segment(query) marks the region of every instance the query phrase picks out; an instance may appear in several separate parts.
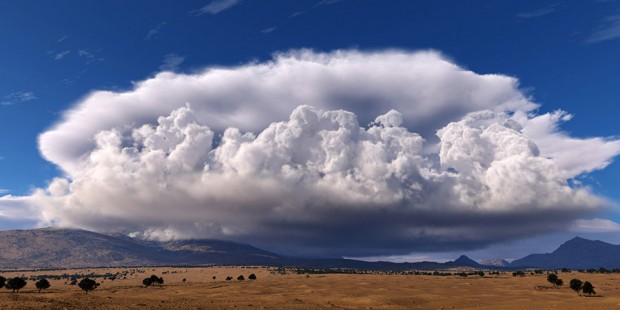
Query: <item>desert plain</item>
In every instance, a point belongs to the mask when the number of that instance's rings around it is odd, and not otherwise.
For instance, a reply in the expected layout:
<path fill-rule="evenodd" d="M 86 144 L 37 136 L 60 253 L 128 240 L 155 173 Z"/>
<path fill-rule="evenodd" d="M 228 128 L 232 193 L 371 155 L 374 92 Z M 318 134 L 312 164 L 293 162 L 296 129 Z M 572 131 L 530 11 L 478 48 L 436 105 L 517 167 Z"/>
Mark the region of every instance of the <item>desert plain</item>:
<path fill-rule="evenodd" d="M 76 285 L 71 285 L 67 279 L 50 279 L 51 287 L 39 293 L 32 279 L 17 294 L 5 289 L 0 290 L 0 309 L 620 309 L 620 274 L 598 274 L 574 272 L 557 274 L 566 284 L 560 288 L 555 288 L 546 281 L 546 274 L 528 274 L 524 277 L 515 277 L 509 272 L 497 275 L 473 276 L 466 277 L 376 273 L 364 274 L 300 274 L 292 270 L 285 270 L 269 267 L 144 267 L 140 268 L 102 268 L 35 271 L 13 271 L 0 273 L 3 277 L 75 274 L 118 274 L 115 280 L 96 278 L 101 284 L 98 288 L 87 294 Z M 568 282 L 573 278 L 589 281 L 595 286 L 597 294 L 590 297 L 578 295 L 568 287 Z M 147 287 L 142 285 L 142 279 L 156 274 L 164 279 L 164 285 Z M 256 274 L 256 280 L 248 280 L 249 274 Z M 244 275 L 245 281 L 236 280 L 239 275 Z"/>

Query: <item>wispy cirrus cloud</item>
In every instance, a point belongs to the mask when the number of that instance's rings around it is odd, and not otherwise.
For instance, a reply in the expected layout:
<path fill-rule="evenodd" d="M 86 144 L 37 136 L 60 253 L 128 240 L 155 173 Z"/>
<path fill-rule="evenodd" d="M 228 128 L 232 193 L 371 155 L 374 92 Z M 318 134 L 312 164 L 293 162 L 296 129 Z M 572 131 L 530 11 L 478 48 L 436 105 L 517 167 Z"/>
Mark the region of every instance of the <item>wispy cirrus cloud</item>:
<path fill-rule="evenodd" d="M 345 1 L 346 0 L 321 0 L 313 5 L 312 7 L 306 10 L 298 11 L 295 12 L 290 15 L 289 14 L 289 18 L 294 18 L 298 16 L 303 15 L 311 11 L 312 10 L 322 6 L 330 5 L 338 3 Z"/>
<path fill-rule="evenodd" d="M 185 56 L 174 53 L 171 53 L 164 56 L 164 59 L 162 63 L 159 67 L 160 70 L 165 71 L 173 71 L 177 69 L 178 69 L 179 65 L 183 63 L 187 57 Z"/>
<path fill-rule="evenodd" d="M 14 105 L 20 103 L 37 99 L 33 92 L 29 91 L 17 91 L 4 96 L 0 102 L 0 105 L 7 106 Z"/>
<path fill-rule="evenodd" d="M 56 53 L 53 54 L 53 59 L 57 61 L 62 59 L 66 57 L 72 51 L 68 50 L 64 50 L 64 51 Z"/>
<path fill-rule="evenodd" d="M 528 11 L 522 12 L 517 14 L 517 17 L 526 19 L 531 18 L 535 18 L 540 17 L 554 13 L 557 9 L 559 5 L 559 3 L 555 3 L 545 7 Z"/>
<path fill-rule="evenodd" d="M 159 32 L 167 23 L 166 21 L 159 23 L 158 25 L 151 29 L 149 31 L 145 37 L 144 40 L 148 40 L 147 41 L 155 38 L 155 37 Z"/>
<path fill-rule="evenodd" d="M 578 232 L 596 233 L 607 232 L 620 232 L 620 224 L 608 219 L 594 218 L 596 219 L 584 219 L 576 220 L 571 227 L 571 231 Z"/>
<path fill-rule="evenodd" d="M 586 43 L 597 43 L 610 40 L 616 39 L 620 37 L 620 13 L 615 15 L 607 16 L 603 20 L 599 26 L 596 30 L 592 32 L 586 40 Z"/>
<path fill-rule="evenodd" d="M 276 30 L 278 28 L 274 26 L 272 27 L 266 28 L 262 30 L 261 29 L 261 33 L 266 34 L 270 33 Z"/>
<path fill-rule="evenodd" d="M 223 11 L 231 8 L 241 2 L 241 0 L 215 0 L 195 11 L 198 15 L 207 14 L 215 15 Z"/>

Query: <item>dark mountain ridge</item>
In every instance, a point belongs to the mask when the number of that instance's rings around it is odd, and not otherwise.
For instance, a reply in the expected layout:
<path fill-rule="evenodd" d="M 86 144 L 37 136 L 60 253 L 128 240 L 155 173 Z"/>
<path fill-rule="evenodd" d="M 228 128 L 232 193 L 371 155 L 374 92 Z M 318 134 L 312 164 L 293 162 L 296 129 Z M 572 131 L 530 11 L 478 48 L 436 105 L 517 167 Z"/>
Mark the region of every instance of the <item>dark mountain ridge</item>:
<path fill-rule="evenodd" d="M 45 228 L 41 229 L 0 231 L 0 268 L 72 268 L 95 267 L 185 265 L 250 265 L 283 266 L 307 268 L 332 268 L 374 270 L 432 270 L 462 267 L 480 268 L 485 267 L 463 255 L 456 260 L 446 263 L 428 262 L 404 263 L 382 262 L 371 262 L 349 259 L 310 259 L 286 257 L 245 244 L 219 240 L 200 239 L 196 240 L 180 240 L 164 242 L 137 240 L 124 235 L 106 235 L 79 229 L 57 228 Z"/>
<path fill-rule="evenodd" d="M 609 269 L 620 268 L 620 245 L 615 245 L 597 240 L 590 240 L 578 237 L 576 237 L 560 245 L 556 250 L 551 253 L 539 254 L 532 254 L 520 259 L 513 261 L 510 265 L 511 267 L 532 266 L 547 269 L 558 269 L 562 268 L 579 269 L 587 269 L 603 267 Z"/>
<path fill-rule="evenodd" d="M 545 254 L 533 254 L 514 261 L 508 266 L 483 265 L 463 255 L 455 260 L 446 263 L 428 262 L 403 263 L 383 262 L 370 262 L 351 259 L 310 259 L 287 257 L 257 248 L 251 245 L 219 240 L 202 239 L 190 240 L 179 240 L 163 242 L 134 239 L 124 235 L 107 235 L 78 229 L 56 228 L 0 231 L 0 268 L 70 268 L 127 266 L 200 265 L 254 265 L 300 267 L 305 268 L 334 268 L 370 270 L 391 270 L 395 271 L 416 270 L 438 270 L 456 268 L 464 268 L 505 270 L 532 267 L 551 269 L 567 268 L 576 269 L 586 269 L 604 267 L 609 269 L 620 268 L 620 245 L 614 245 L 600 241 L 593 241 L 577 237 L 566 242 L 553 252 Z"/>

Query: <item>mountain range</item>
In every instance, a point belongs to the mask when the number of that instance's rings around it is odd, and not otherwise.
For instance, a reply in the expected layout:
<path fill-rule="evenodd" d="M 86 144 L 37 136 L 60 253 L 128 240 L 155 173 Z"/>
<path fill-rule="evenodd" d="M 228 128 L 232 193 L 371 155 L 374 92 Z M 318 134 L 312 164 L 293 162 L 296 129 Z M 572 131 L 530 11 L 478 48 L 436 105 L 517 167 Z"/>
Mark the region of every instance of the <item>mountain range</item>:
<path fill-rule="evenodd" d="M 260 249 L 250 245 L 227 241 L 206 239 L 166 241 L 168 242 L 147 241 L 131 238 L 124 235 L 107 235 L 79 229 L 55 228 L 43 228 L 39 229 L 0 231 L 0 269 L 23 268 L 67 268 L 133 266 L 192 265 L 250 265 L 283 266 L 310 268 L 352 268 L 366 270 L 433 270 L 463 267 L 494 269 L 511 269 L 529 267 L 552 269 L 561 268 L 584 269 L 604 267 L 609 268 L 620 268 L 620 246 L 581 238 L 575 238 L 563 244 L 555 252 L 544 254 L 533 254 L 509 263 L 503 260 L 486 260 L 479 263 L 464 255 L 453 261 L 444 263 L 432 262 L 399 263 L 387 262 L 371 262 L 349 259 L 312 259 L 288 257 Z"/>
<path fill-rule="evenodd" d="M 551 253 L 541 254 L 532 254 L 514 261 L 510 263 L 510 267 L 533 266 L 545 269 L 558 269 L 562 268 L 577 269 L 587 269 L 603 267 L 609 269 L 615 269 L 620 268 L 620 245 L 615 245 L 596 240 L 596 241 L 576 237 L 563 244 Z"/>

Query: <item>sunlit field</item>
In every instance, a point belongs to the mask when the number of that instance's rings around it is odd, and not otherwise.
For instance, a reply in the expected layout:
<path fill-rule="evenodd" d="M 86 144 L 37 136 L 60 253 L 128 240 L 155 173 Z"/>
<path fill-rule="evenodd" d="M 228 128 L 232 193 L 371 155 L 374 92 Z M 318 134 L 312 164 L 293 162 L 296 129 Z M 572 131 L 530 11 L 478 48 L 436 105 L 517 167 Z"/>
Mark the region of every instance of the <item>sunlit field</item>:
<path fill-rule="evenodd" d="M 558 273 L 566 285 L 555 289 L 547 280 L 547 274 L 528 274 L 524 277 L 515 277 L 510 273 L 480 276 L 443 276 L 375 273 L 365 274 L 329 274 L 299 273 L 295 270 L 260 267 L 205 267 L 201 268 L 130 268 L 8 272 L 1 273 L 7 279 L 15 276 L 28 277 L 49 275 L 50 288 L 39 293 L 35 286 L 36 280 L 28 279 L 27 285 L 16 294 L 3 288 L 0 292 L 0 309 L 239 309 L 313 309 L 320 308 L 353 309 L 618 309 L 620 305 L 620 274 Z M 573 278 L 589 281 L 594 285 L 597 294 L 591 297 L 581 296 L 568 287 L 568 282 Z M 89 274 L 102 285 L 87 294 L 76 285 L 71 285 L 71 276 L 77 276 L 77 281 Z M 152 275 L 164 278 L 164 284 L 145 287 L 141 282 Z M 248 280 L 250 274 L 255 274 L 256 280 Z M 61 280 L 53 278 L 65 274 Z M 245 280 L 236 280 L 241 274 Z"/>

